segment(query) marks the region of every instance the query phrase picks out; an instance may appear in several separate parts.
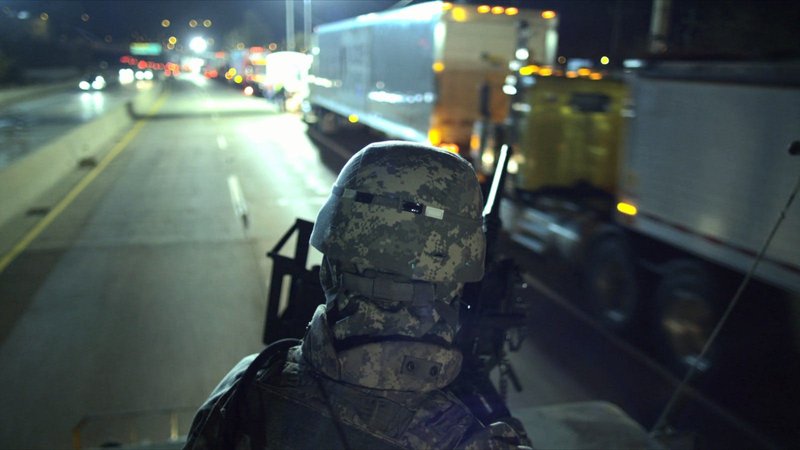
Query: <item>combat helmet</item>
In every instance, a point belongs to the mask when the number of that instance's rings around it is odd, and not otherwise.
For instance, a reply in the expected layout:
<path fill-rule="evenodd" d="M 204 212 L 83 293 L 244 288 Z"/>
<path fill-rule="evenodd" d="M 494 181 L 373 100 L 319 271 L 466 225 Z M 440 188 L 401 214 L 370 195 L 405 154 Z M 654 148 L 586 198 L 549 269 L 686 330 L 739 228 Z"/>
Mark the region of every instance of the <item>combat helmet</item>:
<path fill-rule="evenodd" d="M 485 244 L 481 214 L 483 199 L 472 165 L 458 155 L 427 145 L 396 141 L 388 141 L 369 145 L 354 155 L 341 171 L 329 197 L 319 213 L 309 242 L 327 257 L 353 267 L 359 272 L 368 271 L 398 275 L 409 279 L 438 283 L 460 283 L 478 281 L 482 278 Z"/>

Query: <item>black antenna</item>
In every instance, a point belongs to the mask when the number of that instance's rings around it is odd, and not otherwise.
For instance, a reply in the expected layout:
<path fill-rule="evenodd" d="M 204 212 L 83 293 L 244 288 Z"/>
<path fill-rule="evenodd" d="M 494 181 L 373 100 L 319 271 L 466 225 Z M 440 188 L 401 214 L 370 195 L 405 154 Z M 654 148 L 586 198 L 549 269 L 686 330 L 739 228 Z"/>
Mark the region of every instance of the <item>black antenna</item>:
<path fill-rule="evenodd" d="M 797 181 L 786 202 L 776 222 L 749 270 L 743 279 L 733 297 L 702 349 L 697 359 L 702 360 L 714 342 L 736 305 L 739 301 L 744 290 L 750 281 L 772 240 L 784 219 L 800 188 L 800 174 Z M 697 374 L 697 364 L 692 364 L 682 380 L 677 387 L 652 429 L 650 435 L 656 435 L 663 431 L 667 424 L 666 422 L 689 381 Z M 800 141 L 795 141 L 790 144 L 788 151 L 791 157 L 800 154 Z"/>

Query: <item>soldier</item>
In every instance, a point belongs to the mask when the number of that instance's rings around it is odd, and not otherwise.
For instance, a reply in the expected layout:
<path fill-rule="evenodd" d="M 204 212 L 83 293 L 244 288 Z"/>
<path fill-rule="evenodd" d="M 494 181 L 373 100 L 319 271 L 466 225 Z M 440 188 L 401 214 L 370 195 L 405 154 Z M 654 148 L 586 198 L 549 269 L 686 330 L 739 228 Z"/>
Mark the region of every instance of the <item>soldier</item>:
<path fill-rule="evenodd" d="M 284 340 L 271 345 L 258 356 L 245 357 L 222 381 L 196 415 L 185 449 L 520 449 L 528 439 L 506 423 L 482 424 L 448 388 L 460 371 L 462 356 L 454 344 L 458 323 L 459 298 L 465 282 L 479 281 L 483 276 L 485 244 L 481 217 L 482 195 L 472 167 L 460 156 L 426 145 L 392 141 L 369 145 L 354 155 L 344 167 L 317 219 L 309 242 L 324 255 L 319 274 L 327 302 L 316 309 L 302 341 Z"/>

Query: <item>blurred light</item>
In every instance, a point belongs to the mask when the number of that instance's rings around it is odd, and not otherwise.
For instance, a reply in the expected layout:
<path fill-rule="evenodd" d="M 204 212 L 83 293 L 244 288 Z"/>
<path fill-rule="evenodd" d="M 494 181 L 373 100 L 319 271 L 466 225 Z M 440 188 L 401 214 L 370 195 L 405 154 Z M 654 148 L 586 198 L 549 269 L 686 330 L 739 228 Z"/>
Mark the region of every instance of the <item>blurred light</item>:
<path fill-rule="evenodd" d="M 169 43 L 168 43 L 167 47 L 169 50 L 173 50 L 175 48 L 175 44 Z"/>
<path fill-rule="evenodd" d="M 605 56 L 602 56 L 600 59 L 601 64 L 604 65 L 608 65 L 610 61 L 609 57 Z"/>
<path fill-rule="evenodd" d="M 432 66 L 433 71 L 438 73 L 443 71 L 445 69 L 445 65 L 440 61 L 436 61 Z"/>
<path fill-rule="evenodd" d="M 189 26 L 192 28 L 193 28 L 197 27 L 198 23 L 195 19 L 191 19 L 189 22 Z"/>
<path fill-rule="evenodd" d="M 540 71 L 540 67 L 536 65 L 529 65 L 521 68 L 519 70 L 520 75 L 527 76 L 532 75 Z"/>
<path fill-rule="evenodd" d="M 209 19 L 205 19 L 203 22 L 203 26 L 206 28 L 210 28 L 212 25 L 212 21 Z"/>
<path fill-rule="evenodd" d="M 435 146 L 439 145 L 440 144 L 442 140 L 441 131 L 439 128 L 433 128 L 429 129 L 428 135 L 428 139 L 431 144 Z"/>
<path fill-rule="evenodd" d="M 481 156 L 481 162 L 482 162 L 484 166 L 491 167 L 493 166 L 495 161 L 495 157 L 493 152 L 491 149 L 487 149 Z"/>
<path fill-rule="evenodd" d="M 567 60 L 567 58 L 563 56 L 559 56 L 557 59 L 558 63 L 562 65 L 566 64 Z"/>
<path fill-rule="evenodd" d="M 358 123 L 359 119 L 358 115 L 352 114 L 348 116 L 348 121 L 351 123 Z"/>
<path fill-rule="evenodd" d="M 168 38 L 168 42 L 173 45 L 177 43 L 177 38 L 175 36 L 171 36 Z"/>
<path fill-rule="evenodd" d="M 577 72 L 579 76 L 584 76 L 582 77 L 588 76 L 591 74 L 591 70 L 587 68 L 579 68 Z"/>
<path fill-rule="evenodd" d="M 254 90 L 252 86 L 246 86 L 243 91 L 244 95 L 248 96 L 252 96 L 254 92 Z"/>
<path fill-rule="evenodd" d="M 119 70 L 118 80 L 121 85 L 125 85 L 129 84 L 133 82 L 135 78 L 133 70 L 129 68 L 125 68 Z"/>
<path fill-rule="evenodd" d="M 268 49 L 271 51 L 275 51 L 277 48 L 277 44 L 273 42 L 268 45 Z M 318 52 L 318 49 L 317 50 Z"/>
<path fill-rule="evenodd" d="M 504 85 L 502 89 L 505 94 L 511 96 L 516 95 L 517 91 L 517 87 L 510 85 Z"/>
<path fill-rule="evenodd" d="M 478 151 L 480 148 L 481 141 L 480 136 L 478 133 L 473 132 L 470 137 L 470 149 L 473 150 Z"/>
<path fill-rule="evenodd" d="M 195 52 L 198 53 L 204 52 L 207 48 L 208 44 L 207 44 L 206 40 L 201 37 L 195 37 L 191 39 L 189 45 L 190 49 Z"/>
<path fill-rule="evenodd" d="M 519 13 L 519 9 L 515 7 L 510 7 L 505 9 L 505 14 L 511 16 L 517 15 Z"/>
<path fill-rule="evenodd" d="M 497 15 L 503 14 L 505 10 L 505 8 L 501 6 L 495 6 L 491 8 L 491 13 Z"/>
<path fill-rule="evenodd" d="M 512 156 L 512 157 L 513 158 L 509 159 L 507 169 L 508 173 L 513 174 L 514 174 L 518 173 L 519 169 L 519 164 L 516 159 Z"/>
<path fill-rule="evenodd" d="M 541 17 L 545 19 L 552 19 L 556 17 L 556 12 L 551 10 L 546 10 L 541 13 Z"/>
<path fill-rule="evenodd" d="M 92 88 L 98 90 L 103 89 L 106 85 L 106 83 L 105 78 L 99 75 L 92 81 L 91 86 Z"/>
<path fill-rule="evenodd" d="M 84 80 L 79 82 L 79 88 L 82 90 L 88 91 L 89 90 L 91 86 L 89 82 Z"/>
<path fill-rule="evenodd" d="M 235 75 L 233 78 L 234 82 L 238 84 L 241 84 L 243 81 L 243 77 L 240 75 Z"/>
<path fill-rule="evenodd" d="M 171 23 L 168 19 L 165 19 L 161 21 L 161 26 L 165 28 L 167 28 L 169 27 Z"/>
<path fill-rule="evenodd" d="M 577 72 L 573 71 L 567 71 L 566 74 L 567 78 L 577 78 L 578 76 Z"/>
<path fill-rule="evenodd" d="M 452 11 L 452 18 L 457 22 L 465 22 L 467 19 L 467 14 L 465 9 L 461 7 L 454 7 Z"/>
<path fill-rule="evenodd" d="M 553 70 L 552 69 L 548 67 L 544 67 L 539 71 L 539 75 L 545 77 L 550 76 L 553 74 Z"/>
<path fill-rule="evenodd" d="M 147 62 L 145 61 L 139 61 L 137 65 L 137 66 L 139 69 L 143 69 L 147 68 Z"/>
<path fill-rule="evenodd" d="M 41 16 L 39 16 L 42 21 L 47 21 L 49 19 L 49 15 L 45 12 L 44 12 L 39 15 Z"/>
<path fill-rule="evenodd" d="M 527 60 L 529 56 L 529 52 L 528 49 L 524 48 L 520 48 L 516 50 L 515 55 L 515 56 L 517 60 Z"/>
<path fill-rule="evenodd" d="M 444 2 L 442 5 L 442 9 L 446 11 L 451 9 L 453 8 L 453 4 L 449 2 Z"/>
<path fill-rule="evenodd" d="M 622 65 L 626 68 L 634 69 L 643 67 L 644 63 L 642 60 L 636 59 L 632 59 L 628 60 L 625 60 Z"/>
<path fill-rule="evenodd" d="M 23 10 L 18 12 L 17 17 L 20 20 L 26 20 L 30 18 L 30 13 L 27 11 Z"/>
<path fill-rule="evenodd" d="M 477 7 L 477 12 L 481 14 L 484 14 L 490 12 L 491 8 L 489 5 L 481 5 Z"/>
<path fill-rule="evenodd" d="M 617 209 L 620 213 L 631 216 L 635 216 L 638 212 L 637 208 L 633 205 L 625 202 L 619 202 L 617 205 Z"/>
<path fill-rule="evenodd" d="M 601 73 L 600 73 L 594 72 L 596 73 L 591 73 L 589 77 L 592 80 L 601 80 L 603 77 Z"/>
<path fill-rule="evenodd" d="M 459 153 L 459 147 L 457 144 L 453 144 L 447 143 L 449 144 L 443 144 L 439 145 L 439 147 L 450 152 L 457 154 Z"/>
<path fill-rule="evenodd" d="M 81 20 L 84 22 L 88 22 L 90 18 L 90 17 L 87 13 L 83 13 L 81 16 Z"/>
<path fill-rule="evenodd" d="M 236 49 L 241 50 L 243 50 L 245 48 L 245 44 L 242 42 L 240 42 L 236 44 Z"/>

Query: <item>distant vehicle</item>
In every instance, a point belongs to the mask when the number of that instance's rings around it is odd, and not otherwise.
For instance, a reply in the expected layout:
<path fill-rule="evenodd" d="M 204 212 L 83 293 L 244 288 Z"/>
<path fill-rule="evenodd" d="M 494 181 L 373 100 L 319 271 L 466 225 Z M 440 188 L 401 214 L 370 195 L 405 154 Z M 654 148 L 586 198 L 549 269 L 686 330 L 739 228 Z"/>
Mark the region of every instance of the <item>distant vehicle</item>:
<path fill-rule="evenodd" d="M 81 90 L 86 91 L 99 91 L 105 89 L 107 85 L 105 78 L 99 74 L 91 74 L 79 82 L 78 86 Z"/>
<path fill-rule="evenodd" d="M 642 68 L 616 79 L 586 69 L 584 73 L 535 73 L 523 67 L 516 80 L 509 137 L 514 154 L 509 165 L 509 186 L 517 200 L 508 204 L 505 226 L 514 241 L 553 262 L 560 261 L 573 268 L 583 281 L 580 295 L 583 306 L 609 328 L 620 332 L 637 326 L 648 331 L 665 361 L 679 372 L 693 366 L 701 371 L 710 370 L 715 358 L 699 356 L 704 345 L 742 278 L 750 271 L 800 175 L 800 159 L 787 155 L 789 144 L 800 140 L 800 66 L 778 63 L 650 61 Z M 753 275 L 758 284 L 776 293 L 757 299 L 765 309 L 778 306 L 779 299 L 794 302 L 800 297 L 800 210 L 796 203 L 785 217 Z M 487 173 L 494 168 L 498 142 L 486 139 L 472 151 L 480 172 Z M 484 125 L 476 126 L 476 135 L 493 136 Z M 800 322 L 786 325 L 800 333 Z"/>
<path fill-rule="evenodd" d="M 501 123 L 508 113 L 508 100 L 501 90 L 510 64 L 516 54 L 524 54 L 526 60 L 547 66 L 554 63 L 558 37 L 556 12 L 497 6 L 456 4 L 445 2 L 429 2 L 319 26 L 313 38 L 312 49 L 313 60 L 309 78 L 310 95 L 304 111 L 305 120 L 325 134 L 358 123 L 392 138 L 428 143 L 466 154 L 474 121 L 482 115 L 490 116 L 492 123 Z M 480 97 L 491 97 L 485 111 L 479 110 Z"/>
<path fill-rule="evenodd" d="M 282 108 L 291 111 L 299 110 L 301 104 L 307 97 L 309 93 L 308 80 L 308 73 L 312 60 L 312 56 L 299 52 L 282 51 L 266 54 L 266 75 L 260 84 L 261 90 L 267 98 L 283 102 Z"/>

